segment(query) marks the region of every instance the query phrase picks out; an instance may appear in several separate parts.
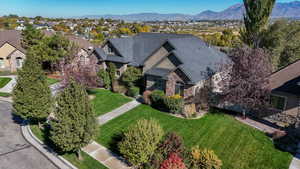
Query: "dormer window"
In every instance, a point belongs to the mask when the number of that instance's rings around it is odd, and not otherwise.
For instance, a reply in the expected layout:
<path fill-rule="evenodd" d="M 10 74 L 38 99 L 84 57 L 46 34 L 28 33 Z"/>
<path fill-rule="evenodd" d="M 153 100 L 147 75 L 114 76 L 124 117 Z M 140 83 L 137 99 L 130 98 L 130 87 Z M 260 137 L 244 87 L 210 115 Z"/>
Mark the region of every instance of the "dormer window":
<path fill-rule="evenodd" d="M 113 48 L 110 46 L 108 46 L 107 54 L 112 55 L 114 54 Z"/>
<path fill-rule="evenodd" d="M 107 55 L 115 55 L 115 54 L 113 46 L 109 43 L 108 42 L 106 46 L 105 44 L 104 50 Z"/>

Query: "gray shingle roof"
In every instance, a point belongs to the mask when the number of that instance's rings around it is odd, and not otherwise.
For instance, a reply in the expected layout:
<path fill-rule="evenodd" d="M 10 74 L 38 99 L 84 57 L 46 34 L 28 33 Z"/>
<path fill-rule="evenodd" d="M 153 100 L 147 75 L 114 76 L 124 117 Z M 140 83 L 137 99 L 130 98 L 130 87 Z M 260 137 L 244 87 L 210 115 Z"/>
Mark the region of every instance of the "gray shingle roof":
<path fill-rule="evenodd" d="M 21 33 L 20 31 L 12 30 L 2 30 L 4 31 L 0 31 L 0 47 L 1 47 L 6 43 L 10 43 L 8 44 L 12 45 L 19 50 L 24 53 L 25 53 L 25 49 L 22 48 L 21 43 L 21 37 L 22 39 Z"/>
<path fill-rule="evenodd" d="M 123 38 L 117 38 L 108 40 L 116 49 L 120 53 L 121 57 L 124 61 L 128 61 L 129 65 L 139 66 L 143 65 L 146 58 L 148 57 L 161 47 L 164 44 L 168 42 L 175 48 L 172 52 L 179 60 L 183 62 L 179 67 L 190 79 L 193 84 L 205 78 L 204 73 L 202 73 L 209 69 L 216 72 L 218 68 L 218 64 L 223 63 L 230 60 L 228 56 L 213 47 L 210 47 L 204 42 L 200 39 L 192 35 L 186 34 L 172 34 L 150 33 L 141 33 L 135 36 Z M 148 71 L 147 74 L 160 75 L 167 75 L 165 71 L 154 69 Z M 104 56 L 102 57 L 106 57 L 103 50 L 98 54 Z M 107 60 L 111 60 L 108 57 Z"/>
<path fill-rule="evenodd" d="M 150 75 L 162 77 L 166 77 L 170 72 L 170 70 L 166 69 L 158 68 L 155 68 L 151 69 L 146 72 L 145 73 L 145 74 Z"/>

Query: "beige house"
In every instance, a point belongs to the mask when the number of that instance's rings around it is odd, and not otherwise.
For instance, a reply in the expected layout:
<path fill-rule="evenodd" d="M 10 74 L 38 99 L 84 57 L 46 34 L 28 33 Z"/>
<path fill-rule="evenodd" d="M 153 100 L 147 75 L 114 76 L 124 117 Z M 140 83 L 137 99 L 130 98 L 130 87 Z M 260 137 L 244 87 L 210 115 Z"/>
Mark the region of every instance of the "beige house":
<path fill-rule="evenodd" d="M 21 68 L 26 57 L 25 55 L 25 51 L 21 46 L 21 32 L 13 30 L 7 30 L 3 31 L 0 31 L 0 71 L 8 71 L 13 72 L 17 71 L 17 69 Z"/>

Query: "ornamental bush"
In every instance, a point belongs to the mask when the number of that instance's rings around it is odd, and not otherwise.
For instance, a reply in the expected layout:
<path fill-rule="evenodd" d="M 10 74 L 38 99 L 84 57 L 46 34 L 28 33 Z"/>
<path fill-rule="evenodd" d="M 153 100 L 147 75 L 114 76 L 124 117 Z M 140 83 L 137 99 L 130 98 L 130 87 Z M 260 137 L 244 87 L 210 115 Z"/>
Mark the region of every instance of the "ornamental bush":
<path fill-rule="evenodd" d="M 169 157 L 169 158 L 164 161 L 163 162 L 160 167 L 160 169 L 187 169 L 183 161 L 177 153 L 171 153 Z"/>
<path fill-rule="evenodd" d="M 127 96 L 133 97 L 137 97 L 139 95 L 140 89 L 137 87 L 133 86 L 129 88 L 127 94 L 129 95 Z"/>
<path fill-rule="evenodd" d="M 105 70 L 104 69 L 100 69 L 102 70 L 99 70 L 98 74 L 97 74 L 99 78 L 103 81 L 103 84 L 106 89 L 110 89 L 111 87 L 111 81 L 109 73 Z"/>
<path fill-rule="evenodd" d="M 175 133 L 168 133 L 164 139 L 158 146 L 157 150 L 156 150 L 154 155 L 153 155 L 151 160 L 149 164 L 152 168 L 159 168 L 163 161 L 167 159 L 170 155 L 172 153 L 176 153 L 179 157 L 183 157 L 184 156 L 185 148 L 183 144 L 183 139 Z"/>
<path fill-rule="evenodd" d="M 173 96 L 165 97 L 164 99 L 164 103 L 168 111 L 175 114 L 179 114 L 183 112 L 184 103 L 183 98 L 179 95 L 175 95 Z"/>
<path fill-rule="evenodd" d="M 133 67 L 128 67 L 126 71 L 123 74 L 121 78 L 122 82 L 125 83 L 128 87 L 132 87 L 135 83 L 135 82 L 141 78 L 142 74 L 141 70 L 137 68 Z"/>
<path fill-rule="evenodd" d="M 222 162 L 212 150 L 205 149 L 201 149 L 198 147 L 194 147 L 191 152 L 190 155 L 190 164 L 189 168 L 192 169 L 221 169 L 222 163 Z"/>
<path fill-rule="evenodd" d="M 145 120 L 140 120 L 135 124 L 129 127 L 127 131 L 125 132 L 122 140 L 119 144 L 119 149 L 121 154 L 132 164 L 136 166 L 140 166 L 148 162 L 155 151 L 158 145 L 164 134 L 163 130 L 157 121 L 152 119 L 148 120 L 143 119 Z"/>
<path fill-rule="evenodd" d="M 163 109 L 164 109 L 165 105 L 164 107 L 164 101 L 165 95 L 163 91 L 159 90 L 155 90 L 150 94 L 150 98 L 151 104 L 154 108 Z"/>

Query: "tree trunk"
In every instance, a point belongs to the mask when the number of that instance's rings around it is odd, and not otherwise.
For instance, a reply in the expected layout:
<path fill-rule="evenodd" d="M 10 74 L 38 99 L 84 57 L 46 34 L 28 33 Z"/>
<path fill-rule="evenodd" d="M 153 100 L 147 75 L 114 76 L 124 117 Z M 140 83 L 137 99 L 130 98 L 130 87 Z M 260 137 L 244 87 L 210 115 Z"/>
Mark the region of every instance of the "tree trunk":
<path fill-rule="evenodd" d="M 243 119 L 246 119 L 246 110 L 244 108 L 242 114 L 243 112 Z"/>
<path fill-rule="evenodd" d="M 79 159 L 81 162 L 83 159 L 81 153 L 81 152 L 80 148 L 79 151 L 78 149 L 76 153 L 77 153 L 78 160 Z"/>
<path fill-rule="evenodd" d="M 39 129 L 42 129 L 43 127 L 40 121 L 39 120 L 38 125 Z"/>

